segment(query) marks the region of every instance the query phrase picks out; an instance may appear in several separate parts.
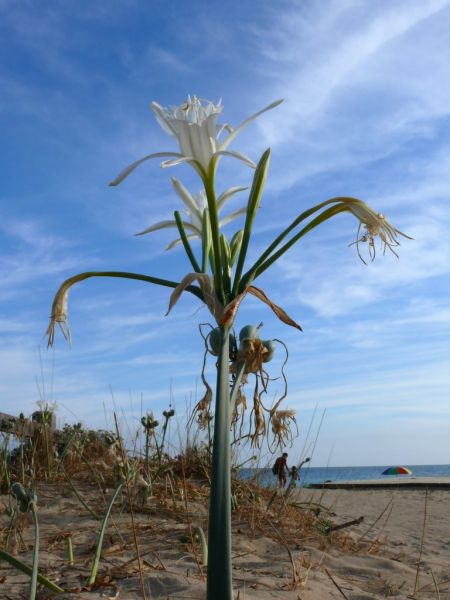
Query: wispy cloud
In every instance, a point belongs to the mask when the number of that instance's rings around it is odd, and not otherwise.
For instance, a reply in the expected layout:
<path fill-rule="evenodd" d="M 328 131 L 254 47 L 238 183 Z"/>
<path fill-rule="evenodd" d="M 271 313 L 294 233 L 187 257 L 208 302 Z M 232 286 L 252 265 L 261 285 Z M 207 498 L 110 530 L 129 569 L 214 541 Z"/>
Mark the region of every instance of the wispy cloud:
<path fill-rule="evenodd" d="M 444 365 L 448 342 L 450 148 L 449 144 L 450 88 L 448 84 L 450 1 L 363 3 L 356 0 L 309 3 L 287 0 L 279 6 L 259 2 L 260 11 L 233 1 L 223 7 L 195 1 L 168 13 L 161 3 L 149 8 L 138 2 L 69 2 L 70 11 L 45 0 L 37 7 L 29 3 L 1 3 L 0 48 L 11 60 L 0 67 L 0 116 L 4 140 L 1 240 L 2 247 L 0 387 L 9 411 L 25 398 L 27 412 L 38 397 L 35 378 L 41 376 L 38 352 L 54 292 L 65 277 L 92 268 L 140 271 L 177 280 L 191 269 L 181 249 L 165 253 L 165 244 L 172 239 L 167 231 L 133 240 L 133 234 L 154 222 L 170 217 L 179 205 L 168 178 L 176 174 L 193 192 L 201 185 L 193 170 L 185 166 L 171 172 L 160 170 L 157 161 L 147 163 L 115 190 L 106 185 L 125 165 L 150 152 L 176 149 L 176 141 L 166 136 L 154 120 L 147 103 L 178 104 L 189 92 L 225 102 L 224 120 L 235 124 L 277 97 L 285 97 L 284 104 L 260 118 L 240 136 L 233 147 L 256 157 L 269 144 L 273 149 L 271 170 L 250 250 L 253 261 L 283 227 L 309 205 L 340 193 L 361 196 L 415 241 L 401 240 L 399 261 L 390 254 L 365 267 L 351 246 L 358 223 L 342 215 L 309 235 L 256 283 L 304 325 L 304 334 L 282 327 L 269 309 L 249 297 L 242 306 L 237 326 L 264 320 L 263 336 L 286 340 L 290 351 L 288 404 L 310 413 L 316 402 L 327 407 L 344 434 L 363 450 L 365 439 L 358 440 L 358 430 L 377 437 L 366 423 L 379 419 L 380 406 L 401 424 L 406 436 L 417 435 L 418 418 L 437 433 L 436 418 L 447 419 L 445 391 L 449 384 Z M 103 402 L 111 410 L 111 386 L 119 406 L 143 395 L 145 405 L 158 407 L 167 401 L 171 378 L 174 397 L 179 402 L 194 392 L 202 362 L 203 343 L 196 330 L 198 321 L 213 321 L 197 300 L 185 295 L 171 315 L 164 319 L 170 290 L 126 282 L 89 280 L 71 290 L 69 312 L 74 344 L 71 350 L 58 338 L 55 354 L 44 353 L 44 377 L 54 381 L 55 398 L 80 417 L 101 426 Z M 253 172 L 228 159 L 221 162 L 218 186 L 248 184 Z M 280 349 L 270 367 L 277 373 L 284 358 Z M 326 444 L 333 439 L 332 424 L 324 429 Z M 209 361 L 208 374 L 213 382 L 214 360 Z M 280 393 L 282 384 L 277 381 L 273 392 Z"/>
<path fill-rule="evenodd" d="M 257 124 L 268 142 L 283 152 L 284 167 L 277 176 L 277 187 L 289 187 L 299 180 L 325 170 L 335 170 L 378 160 L 389 155 L 416 136 L 430 135 L 434 121 L 449 113 L 450 86 L 443 83 L 450 52 L 444 42 L 445 29 L 442 25 L 449 17 L 449 2 L 440 0 L 435 2 L 401 2 L 389 7 L 379 4 L 362 7 L 358 2 L 334 2 L 307 6 L 292 4 L 272 15 L 277 25 L 254 31 L 266 60 L 263 71 L 270 76 L 268 83 L 272 96 L 286 98 L 284 109 L 273 112 Z M 430 45 L 440 47 L 439 52 L 429 52 Z"/>

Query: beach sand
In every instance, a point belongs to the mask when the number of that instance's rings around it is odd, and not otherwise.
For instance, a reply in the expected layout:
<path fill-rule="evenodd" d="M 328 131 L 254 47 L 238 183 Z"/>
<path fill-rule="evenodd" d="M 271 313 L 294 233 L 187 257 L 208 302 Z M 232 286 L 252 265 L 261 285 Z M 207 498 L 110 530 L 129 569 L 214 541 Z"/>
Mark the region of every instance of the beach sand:
<path fill-rule="evenodd" d="M 450 599 L 450 490 L 392 486 L 369 489 L 296 489 L 289 500 L 301 503 L 301 507 L 278 513 L 282 503 L 278 497 L 273 504 L 270 515 L 261 517 L 261 512 L 237 511 L 233 518 L 233 542 L 235 599 L 244 600 L 269 599 L 306 600 L 396 598 L 418 598 Z M 141 598 L 138 570 L 132 539 L 129 514 L 116 507 L 107 531 L 99 574 L 100 586 L 90 589 L 86 586 L 100 525 L 86 511 L 69 491 L 59 491 L 55 486 L 41 485 L 38 490 L 41 527 L 40 570 L 69 592 L 58 597 L 82 599 L 116 598 L 124 600 Z M 189 527 L 200 525 L 206 530 L 207 522 L 205 503 L 207 489 L 192 489 L 188 506 L 166 500 L 166 506 L 151 500 L 144 512 L 135 513 L 148 599 L 205 599 L 205 568 L 200 566 L 199 548 L 190 542 Z M 29 578 L 0 561 L 0 599 L 17 600 L 27 596 Z M 26 552 L 17 544 L 20 558 L 31 565 L 32 523 L 25 527 L 23 536 L 29 548 Z M 9 499 L 4 495 L 0 500 L 0 526 L 4 531 L 10 522 L 5 509 Z M 71 532 L 74 549 L 74 566 L 68 566 L 65 535 Z M 79 489 L 93 506 L 99 493 L 83 483 Z M 297 526 L 305 514 L 310 528 Z M 337 528 L 361 517 L 363 521 L 347 527 Z M 48 591 L 40 591 L 40 599 L 52 597 Z M 199 502 L 191 500 L 197 493 Z"/>
<path fill-rule="evenodd" d="M 373 481 L 362 483 L 359 489 L 352 484 L 351 489 L 301 490 L 298 495 L 304 502 L 319 501 L 332 509 L 337 514 L 333 519 L 336 523 L 349 521 L 363 515 L 364 520 L 360 525 L 340 531 L 348 531 L 352 539 L 358 541 L 359 551 L 348 551 L 330 546 L 321 557 L 317 550 L 312 551 L 315 564 L 321 562 L 349 599 L 382 598 L 393 596 L 400 599 L 411 597 L 415 589 L 417 598 L 450 598 L 450 489 L 434 489 L 433 484 L 443 483 L 450 485 L 450 477 L 433 480 L 427 478 L 415 481 L 380 481 L 381 487 L 377 488 Z M 301 594 L 302 600 L 344 597 L 340 593 L 333 595 L 329 578 L 319 567 L 308 581 L 308 590 Z M 413 483 L 427 483 L 430 488 L 416 488 Z M 365 490 L 365 483 L 374 487 Z M 416 571 L 421 554 L 420 569 Z"/>

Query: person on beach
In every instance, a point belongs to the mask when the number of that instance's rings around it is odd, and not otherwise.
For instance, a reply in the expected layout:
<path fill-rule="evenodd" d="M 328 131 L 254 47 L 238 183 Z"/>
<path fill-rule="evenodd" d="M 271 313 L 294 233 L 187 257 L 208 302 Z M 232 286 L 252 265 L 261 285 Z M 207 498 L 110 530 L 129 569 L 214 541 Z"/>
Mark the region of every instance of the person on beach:
<path fill-rule="evenodd" d="M 281 489 L 285 487 L 287 479 L 287 474 L 289 471 L 287 464 L 288 453 L 283 453 L 283 455 L 277 458 L 274 465 L 273 470 L 274 474 L 278 475 L 278 485 Z"/>
<path fill-rule="evenodd" d="M 295 482 L 299 479 L 299 474 L 298 470 L 296 466 L 292 466 L 289 472 L 289 476 L 293 485 L 295 486 Z"/>

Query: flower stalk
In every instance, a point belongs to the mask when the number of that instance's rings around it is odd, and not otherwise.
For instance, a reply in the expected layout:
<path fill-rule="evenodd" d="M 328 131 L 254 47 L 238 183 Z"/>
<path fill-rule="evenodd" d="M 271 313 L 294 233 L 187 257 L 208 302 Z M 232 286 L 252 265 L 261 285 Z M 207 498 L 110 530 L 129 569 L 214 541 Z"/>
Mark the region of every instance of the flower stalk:
<path fill-rule="evenodd" d="M 269 306 L 282 322 L 301 330 L 300 326 L 266 296 L 264 291 L 254 286 L 253 282 L 308 233 L 339 213 L 349 212 L 358 220 L 358 227 L 355 242 L 358 256 L 365 262 L 360 251 L 361 244 L 367 244 L 370 258 L 375 259 L 375 239 L 379 238 L 384 253 L 387 248 L 397 257 L 398 236 L 408 237 L 394 227 L 381 215 L 356 198 L 338 197 L 324 201 L 302 212 L 277 236 L 250 267 L 244 272 L 254 223 L 260 204 L 270 162 L 270 148 L 263 153 L 257 165 L 249 157 L 227 148 L 240 131 L 260 115 L 278 106 L 282 100 L 276 101 L 251 116 L 234 129 L 229 124 L 219 125 L 217 121 L 223 106 L 191 96 L 179 106 L 166 108 L 153 101 L 152 108 L 161 127 L 178 141 L 179 152 L 160 152 L 146 155 L 125 168 L 109 185 L 116 186 L 144 162 L 157 158 L 165 158 L 160 167 L 166 168 L 185 163 L 193 166 L 204 188 L 194 196 L 176 179 L 172 178 L 172 185 L 185 206 L 186 219 L 176 210 L 174 220 L 160 221 L 136 235 L 141 235 L 168 228 L 177 228 L 180 237 L 169 244 L 168 250 L 182 243 L 193 270 L 177 282 L 139 274 L 115 271 L 82 273 L 63 282 L 53 301 L 51 320 L 47 333 L 50 347 L 54 340 L 54 330 L 57 323 L 68 342 L 70 335 L 67 319 L 68 292 L 72 285 L 90 277 L 112 277 L 133 279 L 173 288 L 167 315 L 184 291 L 188 291 L 205 303 L 217 324 L 220 337 L 218 352 L 208 536 L 208 559 L 207 600 L 232 600 L 230 441 L 230 414 L 237 400 L 240 383 L 247 368 L 245 359 L 236 365 L 234 384 L 230 399 L 229 334 L 241 303 L 249 293 Z M 219 214 L 226 202 L 236 193 L 247 189 L 241 186 L 231 187 L 217 196 L 215 186 L 216 171 L 221 157 L 236 158 L 255 170 L 246 206 L 219 219 Z M 245 225 L 235 233 L 230 243 L 220 228 L 245 213 Z M 103 523 L 90 581 L 94 582 L 106 521 L 119 488 L 112 499 Z M 261 366 L 270 353 L 262 341 L 255 345 Z M 190 242 L 196 239 L 201 240 L 201 260 L 197 260 Z M 278 411 L 281 431 L 291 413 Z M 168 419 L 166 415 L 161 453 Z M 148 431 L 146 457 L 148 462 Z"/>
<path fill-rule="evenodd" d="M 232 583 L 231 538 L 231 483 L 230 460 L 230 405 L 229 382 L 229 327 L 221 327 L 220 348 L 218 358 L 216 392 L 216 400 L 213 443 L 211 485 L 210 496 L 208 536 L 207 600 L 233 600 Z"/>

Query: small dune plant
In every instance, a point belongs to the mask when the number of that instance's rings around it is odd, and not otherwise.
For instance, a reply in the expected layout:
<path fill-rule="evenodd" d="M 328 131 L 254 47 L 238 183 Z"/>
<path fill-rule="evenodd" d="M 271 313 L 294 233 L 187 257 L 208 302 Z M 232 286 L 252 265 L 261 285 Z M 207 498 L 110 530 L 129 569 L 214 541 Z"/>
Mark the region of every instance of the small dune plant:
<path fill-rule="evenodd" d="M 319 203 L 303 211 L 272 240 L 254 262 L 249 264 L 248 255 L 253 225 L 258 212 L 269 167 L 270 149 L 265 150 L 257 163 L 243 154 L 229 149 L 236 136 L 257 117 L 279 105 L 281 100 L 276 101 L 244 121 L 236 129 L 225 123 L 221 125 L 217 123 L 223 105 L 201 100 L 194 96 L 175 107 L 165 108 L 153 101 L 152 108 L 159 124 L 179 145 L 179 151 L 157 152 L 135 161 L 121 172 L 109 185 L 116 186 L 125 180 L 137 167 L 155 158 L 164 158 L 161 167 L 167 168 L 186 163 L 192 166 L 199 179 L 199 190 L 192 194 L 178 179 L 172 178 L 172 186 L 184 205 L 185 215 L 176 210 L 172 218 L 156 223 L 141 231 L 141 235 L 164 229 L 176 229 L 177 235 L 168 248 L 182 244 L 187 260 L 186 274 L 181 281 L 122 271 L 90 271 L 75 275 L 62 283 L 53 302 L 50 324 L 47 331 L 49 346 L 53 344 L 56 324 L 67 340 L 71 340 L 67 317 L 68 293 L 74 284 L 93 277 L 127 278 L 173 289 L 168 308 L 169 313 L 184 291 L 193 295 L 208 308 L 216 325 L 210 339 L 217 357 L 217 374 L 214 409 L 210 412 L 213 419 L 212 465 L 208 536 L 207 600 L 232 600 L 230 449 L 230 429 L 234 409 L 230 403 L 229 369 L 230 351 L 230 334 L 240 305 L 249 293 L 269 306 L 281 321 L 299 330 L 300 326 L 281 308 L 271 301 L 265 291 L 255 286 L 255 281 L 310 232 L 333 217 L 345 212 L 353 215 L 358 223 L 354 242 L 359 256 L 363 261 L 362 246 L 367 246 L 369 259 L 375 259 L 376 240 L 380 241 L 383 252 L 389 250 L 396 255 L 399 236 L 407 237 L 361 200 L 349 197 L 335 197 Z M 245 205 L 239 210 L 223 215 L 226 203 L 235 195 L 248 189 L 240 185 L 217 191 L 216 174 L 222 159 L 239 160 L 253 170 L 254 174 Z M 280 412 L 272 421 L 272 428 L 282 434 L 293 415 Z M 244 223 L 229 240 L 222 230 L 223 226 L 243 215 Z M 261 347 L 250 336 L 246 336 L 250 341 L 243 344 L 252 353 L 271 353 L 271 346 Z M 236 365 L 238 375 L 242 365 Z"/>

